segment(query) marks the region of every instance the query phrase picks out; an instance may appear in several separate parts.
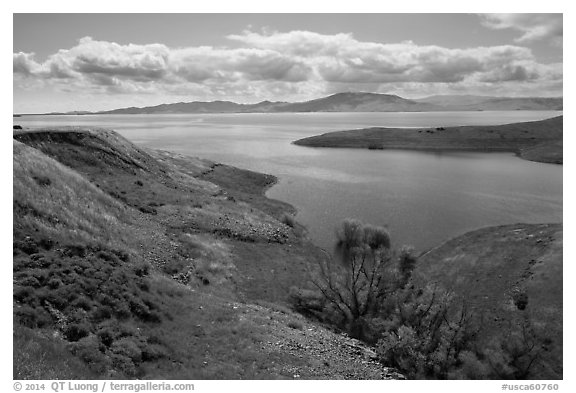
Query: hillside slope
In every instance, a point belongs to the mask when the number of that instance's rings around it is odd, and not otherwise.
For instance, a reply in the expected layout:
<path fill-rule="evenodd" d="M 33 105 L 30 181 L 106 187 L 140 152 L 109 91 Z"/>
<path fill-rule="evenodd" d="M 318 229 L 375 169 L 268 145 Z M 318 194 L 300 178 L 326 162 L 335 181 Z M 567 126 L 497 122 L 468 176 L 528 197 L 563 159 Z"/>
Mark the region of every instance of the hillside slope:
<path fill-rule="evenodd" d="M 450 240 L 421 256 L 414 274 L 416 281 L 430 285 L 435 283 L 452 292 L 465 301 L 470 310 L 476 314 L 483 316 L 481 333 L 483 345 L 500 338 L 510 327 L 510 321 L 517 321 L 521 327 L 521 321 L 528 320 L 542 344 L 542 361 L 533 373 L 543 379 L 553 379 L 562 378 L 563 330 L 563 232 L 561 224 L 517 224 L 476 230 Z"/>
<path fill-rule="evenodd" d="M 266 199 L 263 194 L 275 178 L 198 159 L 141 149 L 113 132 L 100 129 L 62 128 L 18 131 L 14 135 L 13 209 L 14 331 L 14 379 L 63 378 L 251 379 L 266 378 L 391 378 L 390 371 L 373 361 L 373 353 L 358 342 L 312 324 L 283 306 L 291 285 L 302 285 L 306 268 L 321 252 L 278 219 L 292 207 L 280 202 Z"/>
<path fill-rule="evenodd" d="M 546 120 L 491 126 L 469 126 L 408 129 L 404 128 L 371 128 L 333 132 L 301 139 L 293 143 L 297 145 L 314 147 L 389 149 L 440 150 L 497 151 L 507 151 L 514 152 L 521 157 L 529 160 L 562 164 L 563 157 L 562 152 L 563 115 Z"/>

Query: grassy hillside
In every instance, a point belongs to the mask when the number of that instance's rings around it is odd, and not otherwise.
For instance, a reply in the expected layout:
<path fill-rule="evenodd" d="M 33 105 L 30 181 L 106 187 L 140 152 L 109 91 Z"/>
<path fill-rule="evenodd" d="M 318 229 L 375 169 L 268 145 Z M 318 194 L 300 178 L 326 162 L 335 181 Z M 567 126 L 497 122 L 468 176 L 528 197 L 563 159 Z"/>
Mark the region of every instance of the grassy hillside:
<path fill-rule="evenodd" d="M 521 330 L 521 322 L 527 319 L 534 328 L 535 335 L 529 338 L 538 340 L 542 347 L 541 356 L 543 361 L 533 373 L 543 379 L 562 378 L 563 318 L 563 285 L 562 262 L 563 233 L 561 224 L 518 224 L 478 230 L 450 240 L 422 256 L 414 273 L 418 283 L 436 283 L 453 292 L 465 301 L 471 311 L 482 317 L 481 341 L 485 346 L 491 341 L 507 338 L 502 336 L 512 324 L 519 323 L 516 332 Z"/>
<path fill-rule="evenodd" d="M 563 116 L 547 119 L 547 120 L 491 126 L 474 126 L 442 127 L 423 129 L 384 128 L 372 128 L 334 132 L 306 138 L 295 141 L 296 145 L 315 147 L 335 147 L 379 149 L 447 150 L 490 151 L 508 151 L 517 153 L 520 157 L 534 161 L 557 163 L 561 164 L 563 160 L 562 150 Z"/>
<path fill-rule="evenodd" d="M 310 323 L 284 306 L 291 285 L 303 285 L 305 269 L 320 253 L 291 227 L 279 221 L 292 207 L 263 197 L 263 192 L 275 180 L 271 177 L 165 152 L 141 150 L 111 131 L 96 129 L 63 128 L 16 132 L 14 136 L 13 208 L 14 334 L 14 379 L 51 378 L 141 378 L 184 379 L 223 378 L 389 378 L 387 370 L 371 360 L 370 352 L 357 342 Z"/>

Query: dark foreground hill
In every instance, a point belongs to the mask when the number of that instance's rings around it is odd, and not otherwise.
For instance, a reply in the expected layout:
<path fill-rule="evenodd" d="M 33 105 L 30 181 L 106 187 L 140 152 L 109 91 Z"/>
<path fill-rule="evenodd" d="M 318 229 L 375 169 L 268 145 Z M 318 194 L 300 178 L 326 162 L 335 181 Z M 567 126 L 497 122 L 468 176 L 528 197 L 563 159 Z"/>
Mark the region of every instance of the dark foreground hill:
<path fill-rule="evenodd" d="M 517 224 L 477 230 L 450 240 L 420 257 L 415 276 L 418 282 L 430 285 L 437 284 L 455 293 L 460 299 L 464 299 L 470 311 L 481 316 L 480 345 L 487 346 L 493 341 L 499 339 L 511 342 L 510 324 L 517 323 L 518 327 L 512 330 L 524 344 L 523 349 L 532 351 L 538 358 L 533 374 L 539 379 L 562 379 L 563 337 L 563 230 L 561 224 Z"/>
<path fill-rule="evenodd" d="M 295 141 L 296 145 L 315 147 L 350 148 L 385 149 L 435 150 L 492 151 L 507 151 L 516 153 L 522 158 L 535 161 L 561 164 L 563 160 L 563 116 L 538 121 L 491 126 L 468 126 L 407 129 L 403 128 L 384 128 L 378 127 L 354 130 L 332 132 Z"/>
<path fill-rule="evenodd" d="M 275 181 L 273 177 L 170 153 L 140 149 L 113 132 L 100 129 L 65 128 L 15 132 L 14 137 L 13 207 L 14 335 L 14 379 L 130 378 L 185 379 L 333 378 L 389 378 L 389 371 L 373 360 L 373 353 L 359 342 L 312 324 L 285 306 L 290 286 L 303 284 L 305 269 L 321 252 L 301 237 L 302 228 L 281 223 L 282 215 L 292 213 L 291 206 L 264 197 L 263 192 Z"/>

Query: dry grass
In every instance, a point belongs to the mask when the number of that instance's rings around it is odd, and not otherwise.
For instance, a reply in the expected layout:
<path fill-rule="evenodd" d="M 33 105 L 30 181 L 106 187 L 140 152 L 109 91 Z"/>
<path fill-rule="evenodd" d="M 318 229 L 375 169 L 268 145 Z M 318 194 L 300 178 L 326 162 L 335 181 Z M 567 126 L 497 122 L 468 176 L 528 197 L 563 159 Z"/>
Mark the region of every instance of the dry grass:
<path fill-rule="evenodd" d="M 14 140 L 13 145 L 14 160 L 13 169 L 13 186 L 14 214 L 18 216 L 18 222 L 21 227 L 36 231 L 54 239 L 61 239 L 71 243 L 105 243 L 113 247 L 126 244 L 128 228 L 123 221 L 129 220 L 125 207 L 78 174 L 69 168 L 46 156 L 38 151 Z"/>
<path fill-rule="evenodd" d="M 535 368 L 534 377 L 545 379 L 556 379 L 562 376 L 563 320 L 563 281 L 562 224 L 516 224 L 476 230 L 450 240 L 422 256 L 416 265 L 415 276 L 418 283 L 433 282 L 465 298 L 470 311 L 484 317 L 479 339 L 486 342 L 504 337 L 505 333 L 511 330 L 510 320 L 527 318 L 546 341 L 542 364 Z M 520 308 L 517 301 L 519 293 L 525 298 Z"/>
<path fill-rule="evenodd" d="M 13 337 L 13 343 L 14 347 L 19 349 L 13 353 L 13 378 L 22 380 L 39 379 L 96 379 L 97 377 L 82 361 L 71 354 L 67 349 L 63 341 L 48 338 L 36 331 L 21 326 L 14 330 Z"/>

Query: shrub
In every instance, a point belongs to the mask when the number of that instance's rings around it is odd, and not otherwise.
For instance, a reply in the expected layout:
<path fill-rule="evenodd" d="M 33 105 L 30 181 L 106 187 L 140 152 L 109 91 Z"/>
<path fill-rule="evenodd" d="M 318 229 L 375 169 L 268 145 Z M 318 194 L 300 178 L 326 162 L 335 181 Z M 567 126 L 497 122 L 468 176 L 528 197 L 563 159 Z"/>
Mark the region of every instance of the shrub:
<path fill-rule="evenodd" d="M 82 295 L 79 296 L 79 297 L 74 300 L 71 304 L 72 307 L 76 307 L 86 311 L 90 311 L 92 308 L 92 302 L 86 297 Z"/>
<path fill-rule="evenodd" d="M 294 287 L 290 287 L 289 297 L 290 301 L 296 311 L 306 315 L 312 316 L 312 315 L 320 317 L 326 309 L 326 299 L 321 292 Z"/>
<path fill-rule="evenodd" d="M 95 323 L 99 323 L 98 322 L 106 320 L 112 318 L 113 314 L 113 311 L 109 306 L 101 305 L 92 310 L 91 317 Z"/>
<path fill-rule="evenodd" d="M 66 246 L 65 246 L 62 252 L 64 256 L 71 257 L 78 257 L 82 258 L 86 257 L 88 251 L 85 245 L 68 245 Z"/>
<path fill-rule="evenodd" d="M 38 245 L 44 249 L 47 250 L 51 250 L 54 245 L 54 243 L 51 239 L 43 238 L 38 241 Z"/>
<path fill-rule="evenodd" d="M 122 262 L 128 262 L 130 259 L 129 255 L 127 252 L 120 250 L 112 250 L 112 253 L 118 257 Z"/>
<path fill-rule="evenodd" d="M 76 357 L 63 345 L 61 340 L 56 340 L 48 338 L 38 332 L 15 323 L 13 333 L 14 352 L 13 353 L 13 378 L 18 380 L 59 379 L 79 379 L 90 380 L 96 377 L 88 368 L 84 362 Z"/>
<path fill-rule="evenodd" d="M 294 228 L 296 224 L 296 221 L 294 217 L 293 216 L 286 213 L 285 212 L 282 216 L 280 221 L 284 224 L 292 228 Z"/>
<path fill-rule="evenodd" d="M 294 320 L 292 320 L 288 322 L 287 326 L 293 329 L 299 330 L 303 330 L 303 325 L 301 322 Z"/>
<path fill-rule="evenodd" d="M 417 258 L 414 254 L 414 248 L 406 246 L 403 246 L 400 251 L 398 259 L 398 270 L 400 278 L 400 286 L 403 288 L 409 281 L 413 271 L 416 266 Z"/>
<path fill-rule="evenodd" d="M 136 366 L 133 361 L 129 357 L 122 355 L 113 353 L 110 356 L 111 361 L 114 368 L 129 377 L 135 376 L 137 371 Z"/>
<path fill-rule="evenodd" d="M 512 297 L 514 303 L 518 310 L 525 310 L 528 304 L 528 296 L 525 290 L 517 288 L 515 288 L 517 289 L 513 292 Z"/>
<path fill-rule="evenodd" d="M 142 358 L 142 352 L 134 338 L 130 337 L 123 337 L 116 341 L 111 345 L 110 349 L 114 354 L 124 356 L 128 358 L 135 363 L 141 362 Z"/>
<path fill-rule="evenodd" d="M 351 219 L 345 219 L 337 230 L 336 232 L 337 236 L 338 244 L 343 247 L 348 249 L 354 247 L 360 246 L 363 242 L 364 234 L 362 221 Z"/>
<path fill-rule="evenodd" d="M 40 286 L 41 285 L 38 279 L 34 277 L 30 276 L 26 276 L 19 280 L 18 279 L 18 284 L 23 286 L 30 287 L 34 287 L 36 288 Z"/>
<path fill-rule="evenodd" d="M 56 289 L 63 285 L 63 283 L 61 279 L 52 277 L 48 282 L 47 285 L 50 289 Z"/>
<path fill-rule="evenodd" d="M 74 342 L 88 336 L 90 332 L 89 327 L 85 324 L 70 324 L 65 328 L 64 334 L 67 340 Z"/>
<path fill-rule="evenodd" d="M 21 241 L 16 241 L 13 243 L 13 247 L 14 251 L 18 251 L 19 250 L 28 255 L 35 254 L 39 252 L 39 249 L 37 244 L 34 240 L 29 237 L 28 237 Z"/>
<path fill-rule="evenodd" d="M 47 186 L 51 185 L 52 183 L 51 179 L 48 177 L 40 175 L 36 176 L 33 176 L 34 181 L 35 180 L 37 184 L 44 187 Z"/>
<path fill-rule="evenodd" d="M 493 341 L 480 353 L 485 357 L 485 361 L 489 364 L 491 371 L 491 378 L 504 379 L 526 379 L 531 377 L 531 372 L 540 364 L 545 347 L 542 335 L 537 332 L 535 327 L 527 315 L 523 315 L 519 321 L 512 321 L 510 330 L 507 331 L 505 335 L 498 340 Z"/>
<path fill-rule="evenodd" d="M 436 288 L 428 287 L 421 291 L 416 291 L 412 288 L 400 291 L 393 303 L 396 309 L 390 314 L 397 317 L 390 319 L 377 345 L 377 353 L 383 363 L 399 369 L 411 378 L 447 378 L 450 372 L 461 366 L 460 354 L 464 351 L 473 349 L 474 338 L 477 332 L 470 313 L 464 305 L 459 305 L 454 299 L 452 295 Z"/>
<path fill-rule="evenodd" d="M 101 250 L 96 253 L 96 257 L 102 260 L 109 262 L 118 262 L 118 258 L 115 253 L 112 252 L 107 250 Z"/>
<path fill-rule="evenodd" d="M 18 308 L 15 312 L 16 319 L 18 323 L 29 328 L 40 328 L 48 325 L 52 323 L 52 319 L 50 315 L 42 308 L 38 307 L 35 308 L 27 305 L 25 305 Z"/>
<path fill-rule="evenodd" d="M 13 291 L 13 298 L 18 302 L 22 303 L 28 300 L 31 296 L 33 292 L 33 288 L 25 286 L 15 285 Z"/>
<path fill-rule="evenodd" d="M 142 213 L 155 215 L 157 214 L 157 210 L 154 208 L 147 206 L 140 206 L 139 209 Z"/>
<path fill-rule="evenodd" d="M 450 379 L 464 379 L 468 380 L 475 379 L 486 379 L 490 377 L 492 373 L 489 365 L 484 361 L 479 358 L 476 352 L 469 350 L 465 350 L 459 353 L 458 359 L 460 366 L 455 369 L 449 370 L 447 377 Z"/>
<path fill-rule="evenodd" d="M 150 361 L 159 359 L 164 358 L 168 356 L 168 352 L 166 348 L 162 345 L 149 343 L 142 348 L 142 361 Z"/>
<path fill-rule="evenodd" d="M 87 336 L 70 345 L 70 350 L 87 364 L 92 371 L 101 375 L 106 373 L 112 367 L 112 362 L 110 358 L 105 355 L 101 350 L 102 349 L 100 344 L 95 336 Z"/>
<path fill-rule="evenodd" d="M 370 225 L 366 225 L 363 227 L 364 237 L 363 242 L 368 245 L 371 249 L 375 250 L 381 248 L 390 249 L 391 246 L 390 235 L 387 229 L 383 227 L 378 227 Z"/>
<path fill-rule="evenodd" d="M 182 259 L 172 259 L 163 264 L 161 268 L 163 272 L 169 275 L 175 275 L 179 273 L 181 273 L 188 270 L 189 268 L 189 264 L 186 260 Z"/>
<path fill-rule="evenodd" d="M 139 277 L 144 277 L 149 275 L 150 267 L 150 265 L 149 264 L 145 262 L 142 262 L 140 263 L 134 267 L 134 270 L 135 274 Z"/>

